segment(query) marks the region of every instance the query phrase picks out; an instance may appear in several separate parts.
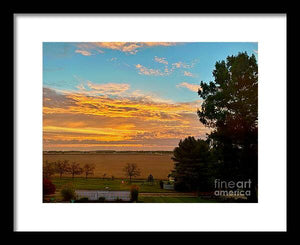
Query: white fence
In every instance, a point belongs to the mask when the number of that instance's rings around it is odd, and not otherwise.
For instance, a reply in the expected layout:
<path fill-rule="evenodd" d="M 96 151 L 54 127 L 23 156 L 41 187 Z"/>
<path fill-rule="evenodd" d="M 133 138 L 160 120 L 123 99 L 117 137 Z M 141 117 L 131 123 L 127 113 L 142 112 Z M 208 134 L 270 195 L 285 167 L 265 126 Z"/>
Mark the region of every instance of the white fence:
<path fill-rule="evenodd" d="M 104 197 L 106 201 L 114 201 L 118 199 L 125 201 L 130 201 L 131 198 L 130 191 L 106 191 L 88 190 L 76 190 L 75 192 L 77 196 L 78 199 L 83 198 L 87 198 L 90 200 L 98 200 L 100 197 Z"/>

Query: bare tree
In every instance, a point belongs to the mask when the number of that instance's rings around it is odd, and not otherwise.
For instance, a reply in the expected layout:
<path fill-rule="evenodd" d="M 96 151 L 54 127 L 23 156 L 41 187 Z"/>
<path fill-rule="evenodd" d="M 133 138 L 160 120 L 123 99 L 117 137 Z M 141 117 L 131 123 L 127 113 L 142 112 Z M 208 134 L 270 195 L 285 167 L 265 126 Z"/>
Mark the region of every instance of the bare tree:
<path fill-rule="evenodd" d="M 88 176 L 89 175 L 93 175 L 94 173 L 95 166 L 92 164 L 85 164 L 83 168 L 83 172 L 84 172 L 87 180 Z"/>
<path fill-rule="evenodd" d="M 132 163 L 127 163 L 125 167 L 123 168 L 123 172 L 124 171 L 126 176 L 129 177 L 131 183 L 131 178 L 134 177 L 140 176 L 141 172 L 139 168 L 138 168 L 136 164 Z"/>
<path fill-rule="evenodd" d="M 83 173 L 83 169 L 81 168 L 79 163 L 73 162 L 72 162 L 70 166 L 70 167 L 69 171 L 72 176 L 73 180 L 74 178 L 75 175 L 79 175 Z"/>
<path fill-rule="evenodd" d="M 58 174 L 59 172 L 60 178 L 61 178 L 64 173 L 68 173 L 70 170 L 70 168 L 69 161 L 67 160 L 62 161 L 58 160 L 59 161 L 55 162 L 55 169 Z"/>
<path fill-rule="evenodd" d="M 48 162 L 48 160 L 46 160 L 45 162 L 44 160 L 43 169 L 43 178 L 49 179 L 55 172 L 55 167 L 53 163 Z"/>

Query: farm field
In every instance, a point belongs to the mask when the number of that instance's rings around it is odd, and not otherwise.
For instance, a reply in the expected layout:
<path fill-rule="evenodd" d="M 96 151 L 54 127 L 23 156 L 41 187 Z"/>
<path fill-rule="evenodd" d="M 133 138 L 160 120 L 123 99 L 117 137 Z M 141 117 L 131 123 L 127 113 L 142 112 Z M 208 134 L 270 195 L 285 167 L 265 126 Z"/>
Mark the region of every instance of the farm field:
<path fill-rule="evenodd" d="M 141 171 L 141 176 L 137 177 L 141 179 L 146 179 L 149 175 L 151 173 L 155 179 L 167 179 L 168 175 L 173 168 L 174 163 L 171 158 L 173 154 L 158 154 L 150 153 L 146 154 L 132 153 L 121 153 L 89 154 L 80 154 L 43 154 L 43 160 L 45 161 L 54 162 L 58 160 L 68 160 L 71 164 L 71 162 L 75 162 L 79 163 L 83 165 L 87 163 L 91 164 L 95 164 L 95 169 L 93 177 L 103 177 L 103 174 L 106 174 L 106 177 L 111 177 L 112 175 L 116 178 L 124 178 L 123 167 L 128 163 L 135 163 Z"/>

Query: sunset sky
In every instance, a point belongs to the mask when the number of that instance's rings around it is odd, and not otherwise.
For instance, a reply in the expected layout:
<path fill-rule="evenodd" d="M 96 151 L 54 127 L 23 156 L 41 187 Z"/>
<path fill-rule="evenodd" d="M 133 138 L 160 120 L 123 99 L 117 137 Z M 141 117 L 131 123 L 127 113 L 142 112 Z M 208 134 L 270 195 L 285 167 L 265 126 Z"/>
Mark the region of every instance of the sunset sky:
<path fill-rule="evenodd" d="M 169 42 L 125 43 L 99 43 L 43 43 L 43 150 L 173 150 L 178 144 L 179 140 L 189 136 L 203 139 L 208 131 L 199 121 L 196 113 L 201 104 L 201 100 L 197 93 L 201 81 L 208 82 L 213 80 L 212 72 L 216 61 L 224 60 L 229 55 L 237 55 L 239 51 L 257 55 L 257 43 L 173 43 Z"/>

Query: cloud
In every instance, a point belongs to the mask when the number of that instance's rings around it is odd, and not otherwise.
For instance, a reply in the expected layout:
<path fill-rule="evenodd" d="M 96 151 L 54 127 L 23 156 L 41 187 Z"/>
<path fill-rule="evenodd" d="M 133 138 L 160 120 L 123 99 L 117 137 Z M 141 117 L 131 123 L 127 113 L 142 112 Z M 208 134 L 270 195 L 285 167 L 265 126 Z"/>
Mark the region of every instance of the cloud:
<path fill-rule="evenodd" d="M 98 94 L 115 95 L 120 94 L 126 91 L 130 88 L 130 86 L 129 84 L 119 83 L 115 83 L 97 84 L 93 83 L 89 81 L 88 80 L 87 85 L 88 87 L 95 92 L 100 93 Z"/>
<path fill-rule="evenodd" d="M 121 149 L 126 146 L 126 149 L 160 149 L 171 150 L 177 145 L 179 140 L 190 135 L 204 137 L 208 130 L 204 126 L 200 124 L 196 112 L 201 104 L 200 100 L 187 103 L 177 103 L 140 91 L 134 91 L 130 92 L 127 86 L 123 84 L 106 84 L 104 85 L 91 83 L 84 86 L 83 93 L 78 87 L 78 91 L 68 92 L 57 91 L 49 88 L 44 88 L 43 119 L 44 150 L 62 148 L 85 149 L 94 147 L 99 149 Z M 90 94 L 85 92 L 89 89 L 95 91 L 99 90 L 103 93 L 109 91 L 110 95 Z"/>
<path fill-rule="evenodd" d="M 79 53 L 85 56 L 90 56 L 93 54 L 91 52 L 84 50 L 77 50 L 79 49 L 75 50 L 75 53 Z"/>
<path fill-rule="evenodd" d="M 194 65 L 194 63 L 190 64 L 188 64 L 180 61 L 172 64 L 173 69 L 176 68 L 192 68 Z"/>
<path fill-rule="evenodd" d="M 189 90 L 194 92 L 198 92 L 198 91 L 200 88 L 201 90 L 200 85 L 187 83 L 188 82 L 183 82 L 175 86 L 178 87 L 183 87 L 189 89 Z"/>
<path fill-rule="evenodd" d="M 120 95 L 128 90 L 129 90 L 130 86 L 129 84 L 123 83 L 104 83 L 100 84 L 94 83 L 88 80 L 86 81 L 76 76 L 73 76 L 81 83 L 75 87 L 79 90 L 77 92 L 75 91 L 61 91 L 66 94 L 71 93 L 75 93 L 80 92 L 79 93 L 92 96 L 97 95 L 108 95 L 106 96 L 113 95 Z"/>
<path fill-rule="evenodd" d="M 186 71 L 184 71 L 184 76 L 187 76 L 192 77 L 194 75 L 190 72 Z"/>
<path fill-rule="evenodd" d="M 89 50 L 95 50 L 98 52 L 103 53 L 103 49 L 117 50 L 126 53 L 131 54 L 135 54 L 142 48 L 152 47 L 159 46 L 172 46 L 177 44 L 178 43 L 168 42 L 93 42 L 89 43 L 78 43 L 77 46 L 86 51 Z"/>
<path fill-rule="evenodd" d="M 149 68 L 144 66 L 140 64 L 135 65 L 135 67 L 139 70 L 139 74 L 145 75 L 162 76 L 167 76 L 171 74 L 177 69 L 189 69 L 193 68 L 196 63 L 195 59 L 192 63 L 189 64 L 184 62 L 178 61 L 180 62 L 173 63 L 170 65 L 166 58 L 154 56 L 154 61 L 156 62 L 164 65 L 164 68 L 158 69 Z M 194 77 L 192 76 L 194 76 L 191 72 L 187 71 L 184 71 L 184 76 Z"/>
<path fill-rule="evenodd" d="M 76 44 L 77 50 L 76 48 L 75 53 L 77 53 L 81 54 L 85 56 L 89 56 L 101 53 L 104 53 L 98 46 L 93 43 L 78 43 Z"/>
<path fill-rule="evenodd" d="M 168 65 L 168 60 L 167 62 L 166 58 L 160 58 L 156 56 L 155 56 L 154 60 L 159 63 L 163 64 Z"/>
<path fill-rule="evenodd" d="M 162 76 L 166 75 L 166 73 L 161 71 L 157 69 L 148 68 L 144 66 L 140 65 L 142 64 L 138 64 L 134 66 L 139 70 L 139 74 L 144 75 Z"/>

